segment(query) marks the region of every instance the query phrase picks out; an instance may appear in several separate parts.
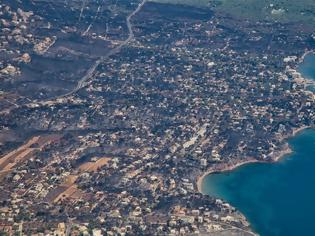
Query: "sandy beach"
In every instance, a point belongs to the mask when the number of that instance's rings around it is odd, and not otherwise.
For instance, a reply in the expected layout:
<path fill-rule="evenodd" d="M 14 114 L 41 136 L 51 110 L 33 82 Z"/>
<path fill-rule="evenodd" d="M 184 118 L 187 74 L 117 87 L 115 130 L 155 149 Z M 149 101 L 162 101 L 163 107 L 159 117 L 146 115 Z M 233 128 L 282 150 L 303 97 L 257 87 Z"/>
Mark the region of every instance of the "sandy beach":
<path fill-rule="evenodd" d="M 294 136 L 303 131 L 312 127 L 308 126 L 302 126 L 304 127 L 294 129 L 293 131 L 293 135 L 291 136 Z"/>
<path fill-rule="evenodd" d="M 211 169 L 207 171 L 201 176 L 198 178 L 197 182 L 197 186 L 198 192 L 202 193 L 202 183 L 204 178 L 210 174 L 215 173 L 229 171 L 231 171 L 241 166 L 247 164 L 260 162 L 258 160 L 252 159 L 253 160 L 248 160 L 231 165 L 226 164 L 224 167 L 220 168 L 217 166 L 216 166 Z"/>

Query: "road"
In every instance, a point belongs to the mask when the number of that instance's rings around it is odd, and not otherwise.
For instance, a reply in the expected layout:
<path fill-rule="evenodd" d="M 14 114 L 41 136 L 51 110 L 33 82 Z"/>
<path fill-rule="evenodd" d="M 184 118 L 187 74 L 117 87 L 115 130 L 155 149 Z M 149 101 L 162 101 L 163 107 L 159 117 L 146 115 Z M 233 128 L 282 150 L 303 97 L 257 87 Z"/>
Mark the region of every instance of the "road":
<path fill-rule="evenodd" d="M 67 93 L 56 97 L 54 99 L 61 98 L 71 95 L 75 93 L 85 86 L 87 81 L 91 78 L 96 70 L 96 68 L 108 58 L 113 55 L 117 53 L 125 46 L 131 41 L 134 39 L 133 24 L 132 26 L 131 19 L 140 11 L 147 1 L 148 0 L 142 0 L 142 2 L 138 5 L 136 9 L 127 16 L 126 21 L 127 26 L 128 30 L 128 38 L 120 43 L 119 45 L 108 52 L 108 53 L 101 57 L 97 60 L 95 62 L 92 66 L 83 77 L 79 80 L 77 85 L 74 89 Z"/>

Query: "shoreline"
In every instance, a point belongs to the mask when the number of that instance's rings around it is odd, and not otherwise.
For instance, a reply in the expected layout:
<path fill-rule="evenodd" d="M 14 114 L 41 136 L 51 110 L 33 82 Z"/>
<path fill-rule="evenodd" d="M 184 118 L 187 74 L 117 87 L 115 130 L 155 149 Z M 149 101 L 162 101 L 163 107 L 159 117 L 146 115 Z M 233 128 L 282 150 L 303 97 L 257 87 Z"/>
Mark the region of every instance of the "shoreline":
<path fill-rule="evenodd" d="M 299 71 L 298 70 L 298 66 L 303 63 L 304 63 L 305 59 L 305 57 L 306 57 L 311 54 L 315 56 L 315 50 L 310 50 L 306 51 L 298 60 L 298 63 L 294 69 L 293 70 L 299 74 L 299 78 L 298 79 L 302 80 L 299 82 L 301 82 L 305 85 L 315 85 L 315 80 L 308 78 L 302 75 L 303 74 Z"/>
<path fill-rule="evenodd" d="M 252 158 L 251 160 L 250 158 L 244 161 L 232 164 L 226 164 L 221 167 L 219 166 L 220 164 L 211 168 L 197 178 L 197 189 L 199 193 L 204 194 L 202 190 L 202 184 L 205 177 L 211 174 L 216 173 L 220 173 L 228 171 L 231 171 L 239 167 L 247 164 L 256 163 L 272 163 L 277 162 L 287 155 L 291 154 L 293 151 L 287 141 L 286 143 L 284 143 L 282 148 L 279 150 L 275 152 L 270 154 L 271 160 L 259 160 Z M 280 141 L 280 142 L 284 142 L 284 141 L 294 137 L 295 136 L 301 132 L 312 127 L 308 126 L 303 126 L 299 128 L 294 128 L 292 133 L 293 134 L 286 137 L 282 137 Z M 298 59 L 298 64 L 300 64 L 304 62 L 306 55 L 307 57 L 310 53 L 315 55 L 315 51 L 313 50 L 308 50 L 304 52 L 304 54 Z M 314 81 L 304 78 L 301 74 L 301 77 L 304 81 L 313 83 L 314 85 Z"/>
<path fill-rule="evenodd" d="M 286 156 L 293 153 L 293 151 L 288 143 L 289 142 L 286 142 L 281 149 L 275 152 L 270 154 L 271 159 L 264 161 L 265 160 L 249 159 L 237 163 L 231 164 L 226 164 L 221 167 L 218 165 L 213 167 L 205 172 L 200 176 L 197 179 L 197 189 L 199 193 L 204 194 L 202 190 L 202 184 L 205 177 L 211 174 L 217 173 L 221 173 L 231 171 L 236 169 L 237 168 L 247 164 L 260 163 L 269 163 L 271 164 L 279 161 Z M 292 135 L 288 136 L 290 137 L 283 138 L 283 140 L 287 140 L 297 135 L 301 132 L 310 128 L 312 128 L 308 126 L 304 126 L 299 128 L 293 129 Z"/>
<path fill-rule="evenodd" d="M 311 50 L 307 50 L 298 61 L 299 63 L 299 64 L 304 62 L 306 56 L 308 56 L 310 54 L 314 54 L 315 56 L 315 51 Z"/>
<path fill-rule="evenodd" d="M 217 173 L 221 173 L 231 171 L 235 169 L 244 165 L 253 163 L 257 163 L 260 161 L 253 159 L 252 160 L 248 160 L 234 164 L 235 165 L 228 165 L 223 168 L 219 169 L 214 168 L 207 171 L 197 179 L 197 188 L 199 193 L 204 194 L 202 191 L 202 184 L 205 177 L 211 174 Z"/>

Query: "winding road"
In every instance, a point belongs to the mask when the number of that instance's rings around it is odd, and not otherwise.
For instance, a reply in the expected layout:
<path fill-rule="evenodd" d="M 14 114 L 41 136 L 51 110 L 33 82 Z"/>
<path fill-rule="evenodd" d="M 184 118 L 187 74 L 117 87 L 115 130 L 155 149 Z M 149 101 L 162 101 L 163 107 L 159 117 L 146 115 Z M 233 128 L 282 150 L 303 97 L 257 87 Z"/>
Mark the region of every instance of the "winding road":
<path fill-rule="evenodd" d="M 147 1 L 148 0 L 142 0 L 142 1 L 134 11 L 127 16 L 126 20 L 128 31 L 128 38 L 121 43 L 116 47 L 110 50 L 108 53 L 101 57 L 97 60 L 95 62 L 92 66 L 83 77 L 79 80 L 77 85 L 74 89 L 67 93 L 59 96 L 55 97 L 55 99 L 62 98 L 73 94 L 80 90 L 81 88 L 85 87 L 86 83 L 93 75 L 97 67 L 108 58 L 113 55 L 117 53 L 125 46 L 131 41 L 134 39 L 133 24 L 132 26 L 131 19 L 140 11 Z"/>

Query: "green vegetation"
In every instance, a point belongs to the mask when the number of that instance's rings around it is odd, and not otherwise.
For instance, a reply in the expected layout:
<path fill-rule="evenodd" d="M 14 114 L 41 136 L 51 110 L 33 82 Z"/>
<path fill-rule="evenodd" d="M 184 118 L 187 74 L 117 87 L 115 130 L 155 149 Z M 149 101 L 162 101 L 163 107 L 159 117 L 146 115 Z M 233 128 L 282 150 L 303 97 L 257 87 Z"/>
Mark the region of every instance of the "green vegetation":
<path fill-rule="evenodd" d="M 211 4 L 213 6 L 218 10 L 238 17 L 245 17 L 254 20 L 259 20 L 263 19 L 270 20 L 275 20 L 283 22 L 303 22 L 315 27 L 315 0 L 298 0 L 300 1 L 292 0 L 231 0 L 165 0 L 149 0 L 151 1 L 167 3 L 180 4 L 192 5 L 201 7 L 202 6 L 207 6 Z"/>
<path fill-rule="evenodd" d="M 201 7 L 209 5 L 210 0 L 150 0 L 148 1 L 154 2 L 167 3 L 176 4 L 191 5 Z"/>

